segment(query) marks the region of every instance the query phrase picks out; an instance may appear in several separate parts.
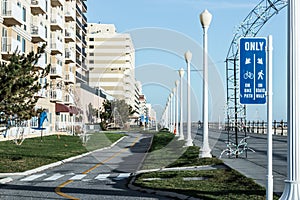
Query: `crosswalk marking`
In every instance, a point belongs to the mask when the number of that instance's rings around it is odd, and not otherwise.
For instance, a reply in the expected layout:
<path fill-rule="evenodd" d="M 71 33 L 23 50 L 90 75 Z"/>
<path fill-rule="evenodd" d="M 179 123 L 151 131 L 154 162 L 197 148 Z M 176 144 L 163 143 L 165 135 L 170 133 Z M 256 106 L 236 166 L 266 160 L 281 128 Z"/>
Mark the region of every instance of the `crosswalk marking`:
<path fill-rule="evenodd" d="M 72 180 L 80 180 L 86 176 L 86 174 L 80 174 L 76 175 L 69 179 Z"/>
<path fill-rule="evenodd" d="M 86 174 L 66 174 L 54 173 L 56 174 L 49 175 L 40 181 L 54 181 L 66 176 L 72 175 L 72 177 L 68 180 L 72 180 L 74 181 L 78 180 L 85 181 L 89 181 L 93 179 L 103 181 L 111 179 L 117 181 L 125 179 L 129 177 L 130 177 L 131 173 L 122 173 L 116 174 L 118 173 L 106 174 L 99 174 L 95 177 L 91 179 L 82 179 L 88 175 Z M 21 181 L 28 181 L 26 182 L 32 181 L 47 175 L 48 174 L 45 173 L 41 174 L 37 174 L 26 177 L 20 180 Z"/>
<path fill-rule="evenodd" d="M 130 173 L 123 173 L 119 174 L 116 178 L 113 179 L 116 180 L 121 180 L 127 178 L 132 174 Z"/>
<path fill-rule="evenodd" d="M 58 179 L 64 176 L 65 175 L 63 175 L 59 173 L 55 174 L 43 180 L 46 181 L 53 181 Z"/>
<path fill-rule="evenodd" d="M 100 180 L 106 180 L 108 176 L 109 178 L 110 174 L 100 174 L 96 177 L 95 178 L 95 179 Z"/>
<path fill-rule="evenodd" d="M 45 173 L 41 174 L 32 175 L 28 177 L 22 179 L 19 181 L 32 181 L 36 179 L 46 175 Z"/>

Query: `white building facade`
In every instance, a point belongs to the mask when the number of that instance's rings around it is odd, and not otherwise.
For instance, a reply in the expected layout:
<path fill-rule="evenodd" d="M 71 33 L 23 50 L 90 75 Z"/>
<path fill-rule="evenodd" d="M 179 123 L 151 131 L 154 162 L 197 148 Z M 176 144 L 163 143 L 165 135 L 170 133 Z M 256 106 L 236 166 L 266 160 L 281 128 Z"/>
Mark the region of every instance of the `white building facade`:
<path fill-rule="evenodd" d="M 87 30 L 87 55 L 89 74 L 88 82 L 90 87 L 101 88 L 116 99 L 123 100 L 128 104 L 131 105 L 134 110 L 137 110 L 138 106 L 138 95 L 136 95 L 137 91 L 135 76 L 135 50 L 130 35 L 126 34 L 117 33 L 114 24 L 103 24 L 89 23 Z"/>

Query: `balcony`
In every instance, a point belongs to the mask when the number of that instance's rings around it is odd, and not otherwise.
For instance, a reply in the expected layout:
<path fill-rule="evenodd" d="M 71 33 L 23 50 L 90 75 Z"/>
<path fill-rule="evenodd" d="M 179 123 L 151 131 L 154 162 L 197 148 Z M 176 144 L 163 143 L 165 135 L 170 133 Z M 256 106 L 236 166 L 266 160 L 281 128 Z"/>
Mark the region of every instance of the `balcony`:
<path fill-rule="evenodd" d="M 84 34 L 86 35 L 87 33 L 86 27 L 83 25 L 82 28 Z"/>
<path fill-rule="evenodd" d="M 61 89 L 51 89 L 50 92 L 50 101 L 53 102 L 62 102 L 63 98 L 62 91 Z"/>
<path fill-rule="evenodd" d="M 51 31 L 62 30 L 63 28 L 63 18 L 59 13 L 54 10 L 56 9 L 52 9 L 51 19 L 50 23 L 51 21 L 50 25 Z"/>
<path fill-rule="evenodd" d="M 11 54 L 12 54 L 17 50 L 21 50 L 22 45 L 20 41 L 17 40 L 10 37 L 3 37 L 2 39 L 1 50 L 2 58 L 5 60 L 7 60 Z"/>
<path fill-rule="evenodd" d="M 34 95 L 35 98 L 46 98 L 47 96 L 47 90 L 44 88 L 40 90 L 36 93 Z"/>
<path fill-rule="evenodd" d="M 42 42 L 46 42 L 47 37 L 46 34 L 46 28 L 39 23 L 33 23 L 35 24 L 31 24 L 31 32 L 32 42 L 35 43 Z M 37 24 L 39 25 L 36 25 Z"/>
<path fill-rule="evenodd" d="M 85 59 L 87 55 L 85 51 L 85 48 L 83 48 L 82 51 L 82 55 Z"/>
<path fill-rule="evenodd" d="M 80 32 L 77 30 L 76 31 L 76 36 L 78 41 L 81 41 L 82 39 Z"/>
<path fill-rule="evenodd" d="M 76 63 L 78 67 L 81 67 L 82 63 L 80 59 L 78 58 L 76 58 Z"/>
<path fill-rule="evenodd" d="M 65 64 L 74 63 L 75 63 L 76 59 L 76 56 L 74 48 L 66 48 L 65 51 Z"/>
<path fill-rule="evenodd" d="M 3 24 L 7 26 L 12 26 L 17 25 L 19 26 L 23 24 L 24 23 L 22 19 L 22 9 L 21 7 L 17 5 L 15 1 L 6 1 L 4 5 L 4 1 L 2 1 L 2 10 Z"/>
<path fill-rule="evenodd" d="M 34 15 L 45 14 L 46 12 L 46 0 L 31 0 L 31 13 Z"/>
<path fill-rule="evenodd" d="M 62 40 L 61 40 L 57 38 L 51 38 L 50 49 L 51 51 L 51 55 L 62 54 L 63 52 L 63 44 Z"/>
<path fill-rule="evenodd" d="M 61 66 L 57 64 L 53 65 L 52 64 L 50 71 L 50 78 L 54 79 L 57 78 L 61 78 L 63 77 L 62 66 Z"/>
<path fill-rule="evenodd" d="M 66 94 L 64 100 L 64 104 L 69 105 L 70 104 L 74 104 L 74 99 L 72 94 Z"/>
<path fill-rule="evenodd" d="M 74 8 L 71 3 L 73 2 L 68 3 L 70 2 L 65 3 L 67 4 L 65 11 L 65 20 L 66 22 L 75 21 L 76 19 L 76 12 Z"/>
<path fill-rule="evenodd" d="M 85 23 L 87 23 L 87 18 L 83 13 L 82 17 Z"/>
<path fill-rule="evenodd" d="M 64 80 L 66 84 L 75 84 L 75 77 L 73 73 L 71 72 L 67 72 L 69 73 L 65 76 L 65 80 Z"/>
<path fill-rule="evenodd" d="M 70 28 L 66 27 L 65 32 L 65 42 L 67 43 L 71 42 L 75 42 L 76 41 L 75 36 L 75 30 Z"/>
<path fill-rule="evenodd" d="M 87 43 L 85 39 L 86 38 L 83 38 L 82 43 L 85 47 L 87 47 Z"/>
<path fill-rule="evenodd" d="M 47 65 L 46 60 L 46 56 L 48 56 L 44 53 L 42 54 L 41 55 L 41 56 L 38 60 L 38 61 L 35 65 L 36 68 L 41 69 L 45 69 Z"/>
<path fill-rule="evenodd" d="M 83 15 L 82 14 L 82 12 L 78 5 L 76 3 L 76 11 L 77 11 L 79 16 Z"/>
<path fill-rule="evenodd" d="M 82 12 L 85 12 L 83 13 L 87 12 L 87 7 L 84 1 L 82 1 Z"/>
<path fill-rule="evenodd" d="M 51 5 L 52 7 L 63 6 L 63 0 L 51 0 Z"/>
<path fill-rule="evenodd" d="M 81 49 L 76 43 L 76 49 L 78 53 L 81 53 Z"/>
<path fill-rule="evenodd" d="M 82 25 L 81 20 L 80 22 L 78 18 L 76 18 L 76 22 L 77 26 L 81 29 L 82 27 Z"/>

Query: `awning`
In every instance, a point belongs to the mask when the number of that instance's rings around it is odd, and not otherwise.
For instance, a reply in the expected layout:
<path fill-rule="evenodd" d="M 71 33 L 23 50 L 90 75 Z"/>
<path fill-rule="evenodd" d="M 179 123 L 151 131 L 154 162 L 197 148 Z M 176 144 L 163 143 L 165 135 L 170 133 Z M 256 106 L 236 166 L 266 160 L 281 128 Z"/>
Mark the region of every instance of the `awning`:
<path fill-rule="evenodd" d="M 70 108 L 67 106 L 63 104 L 56 103 L 55 106 L 55 111 L 56 113 L 61 112 L 70 112 Z"/>
<path fill-rule="evenodd" d="M 74 106 L 70 106 L 69 109 L 71 114 L 75 114 L 75 115 L 79 114 L 80 110 L 80 109 Z"/>

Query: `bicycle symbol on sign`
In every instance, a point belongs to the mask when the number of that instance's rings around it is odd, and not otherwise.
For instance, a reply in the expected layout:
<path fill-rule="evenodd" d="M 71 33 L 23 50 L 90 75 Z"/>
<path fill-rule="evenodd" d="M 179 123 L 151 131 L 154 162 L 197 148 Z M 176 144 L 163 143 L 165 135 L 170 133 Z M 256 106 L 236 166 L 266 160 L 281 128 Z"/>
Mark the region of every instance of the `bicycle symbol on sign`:
<path fill-rule="evenodd" d="M 247 78 L 252 79 L 254 78 L 254 73 L 247 71 L 244 73 L 244 79 L 249 79 Z"/>

